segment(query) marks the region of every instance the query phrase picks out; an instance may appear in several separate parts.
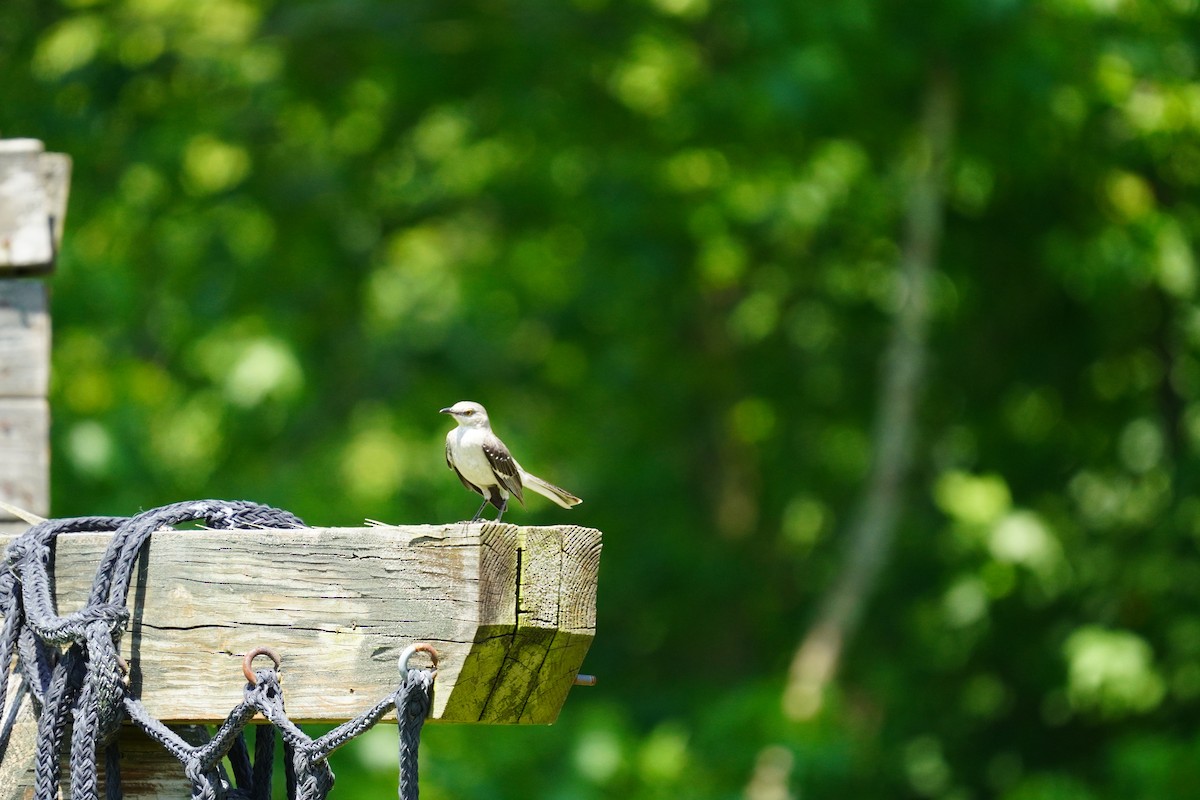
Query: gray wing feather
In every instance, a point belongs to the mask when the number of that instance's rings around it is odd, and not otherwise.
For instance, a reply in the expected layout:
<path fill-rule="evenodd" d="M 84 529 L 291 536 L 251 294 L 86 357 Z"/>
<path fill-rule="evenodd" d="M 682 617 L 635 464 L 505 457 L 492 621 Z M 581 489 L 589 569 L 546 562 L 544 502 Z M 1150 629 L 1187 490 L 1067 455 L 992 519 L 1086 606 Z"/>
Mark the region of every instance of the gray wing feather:
<path fill-rule="evenodd" d="M 482 448 L 496 477 L 498 482 L 524 505 L 522 480 L 519 469 L 504 443 L 498 437 L 490 436 L 483 443 Z"/>

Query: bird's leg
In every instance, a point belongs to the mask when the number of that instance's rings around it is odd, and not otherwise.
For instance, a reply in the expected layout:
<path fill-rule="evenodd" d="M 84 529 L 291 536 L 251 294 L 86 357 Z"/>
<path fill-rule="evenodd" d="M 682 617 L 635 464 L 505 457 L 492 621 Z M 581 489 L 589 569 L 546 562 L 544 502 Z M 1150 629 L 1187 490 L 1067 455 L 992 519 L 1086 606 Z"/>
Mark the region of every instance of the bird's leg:
<path fill-rule="evenodd" d="M 472 523 L 479 521 L 484 511 L 488 504 L 489 501 L 485 496 L 485 500 L 471 520 Z"/>
<path fill-rule="evenodd" d="M 499 523 L 503 515 L 507 508 L 507 497 L 501 501 L 495 522 Z"/>

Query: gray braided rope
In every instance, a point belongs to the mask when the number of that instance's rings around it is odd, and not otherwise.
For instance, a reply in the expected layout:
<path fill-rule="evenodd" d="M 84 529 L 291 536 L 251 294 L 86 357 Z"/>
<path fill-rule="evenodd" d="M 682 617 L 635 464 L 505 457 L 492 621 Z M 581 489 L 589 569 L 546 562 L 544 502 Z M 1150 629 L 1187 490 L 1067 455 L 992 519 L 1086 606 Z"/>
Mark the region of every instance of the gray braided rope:
<path fill-rule="evenodd" d="M 418 750 L 421 731 L 430 711 L 432 695 L 433 672 L 423 670 L 410 670 L 404 683 L 394 697 L 399 731 L 399 777 L 398 792 L 399 800 L 418 800 L 419 787 L 418 772 Z"/>
<path fill-rule="evenodd" d="M 396 709 L 400 739 L 399 800 L 417 800 L 417 755 L 420 732 L 432 704 L 433 671 L 409 669 L 399 689 L 367 711 L 314 740 L 287 718 L 277 671 L 256 670 L 256 682 L 247 684 L 244 698 L 205 744 L 192 745 L 147 712 L 139 700 L 129 694 L 119 663 L 118 645 L 129 615 L 126 604 L 133 568 L 144 544 L 154 531 L 183 522 L 202 520 L 210 529 L 302 527 L 303 523 L 289 512 L 249 502 L 206 500 L 169 505 L 130 517 L 86 517 L 45 521 L 33 526 L 8 546 L 0 576 L 0 662 L 7 663 L 15 655 L 27 689 L 39 710 L 34 800 L 57 798 L 67 721 L 72 723 L 70 754 L 72 796 L 80 800 L 98 800 L 95 756 L 99 745 L 107 743 L 106 784 L 108 800 L 120 799 L 120 760 L 113 740 L 123 719 L 129 719 L 180 762 L 192 786 L 192 800 L 269 800 L 276 729 L 285 745 L 289 798 L 324 800 L 332 788 L 335 778 L 326 760 L 331 753 L 378 722 L 389 710 Z M 59 616 L 51 589 L 51 544 L 60 533 L 110 530 L 114 534 L 97 570 L 88 603 L 78 611 Z M 257 733 L 253 763 L 245 744 L 244 729 L 259 712 L 271 725 Z M 18 696 L 0 726 L 0 759 L 10 739 Z M 227 757 L 235 777 L 232 787 L 221 762 Z M 7 683 L 0 680 L 0 709 L 7 701 Z"/>

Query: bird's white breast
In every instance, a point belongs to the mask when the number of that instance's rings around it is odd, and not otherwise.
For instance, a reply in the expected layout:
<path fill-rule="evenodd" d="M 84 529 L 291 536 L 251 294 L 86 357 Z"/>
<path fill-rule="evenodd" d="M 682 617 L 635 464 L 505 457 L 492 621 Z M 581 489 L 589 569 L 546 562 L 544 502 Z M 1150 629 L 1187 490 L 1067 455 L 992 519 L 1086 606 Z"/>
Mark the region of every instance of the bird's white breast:
<path fill-rule="evenodd" d="M 485 487 L 497 484 L 494 473 L 482 447 L 482 443 L 487 434 L 482 429 L 458 427 L 447 435 L 447 440 L 455 466 L 465 479 L 476 486 Z"/>

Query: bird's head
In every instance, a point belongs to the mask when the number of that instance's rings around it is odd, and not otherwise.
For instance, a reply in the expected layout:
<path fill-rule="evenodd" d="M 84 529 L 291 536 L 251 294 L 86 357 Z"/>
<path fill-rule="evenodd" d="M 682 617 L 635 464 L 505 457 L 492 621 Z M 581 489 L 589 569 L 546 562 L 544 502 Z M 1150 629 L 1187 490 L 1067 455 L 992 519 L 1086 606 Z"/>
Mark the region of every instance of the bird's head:
<path fill-rule="evenodd" d="M 439 413 L 445 413 L 450 415 L 457 421 L 460 426 L 466 427 L 485 428 L 490 427 L 487 412 L 481 404 L 470 401 L 461 401 L 450 407 L 441 409 Z"/>

